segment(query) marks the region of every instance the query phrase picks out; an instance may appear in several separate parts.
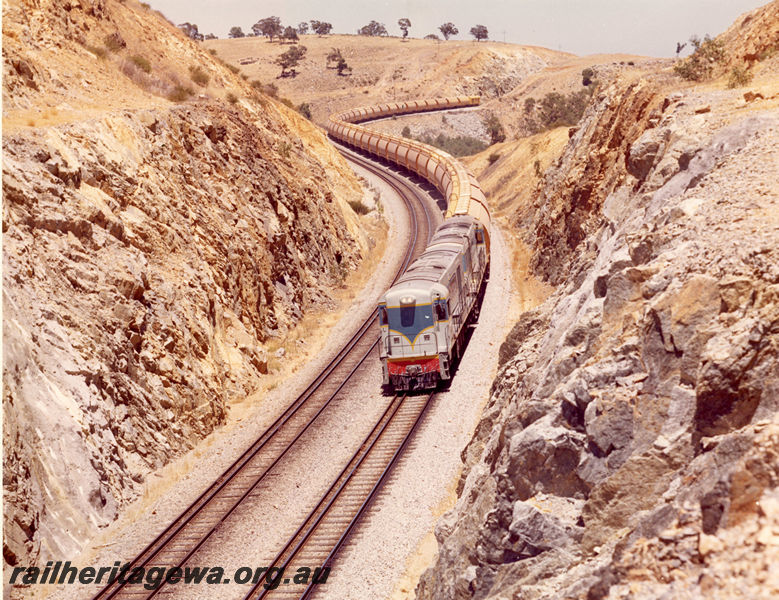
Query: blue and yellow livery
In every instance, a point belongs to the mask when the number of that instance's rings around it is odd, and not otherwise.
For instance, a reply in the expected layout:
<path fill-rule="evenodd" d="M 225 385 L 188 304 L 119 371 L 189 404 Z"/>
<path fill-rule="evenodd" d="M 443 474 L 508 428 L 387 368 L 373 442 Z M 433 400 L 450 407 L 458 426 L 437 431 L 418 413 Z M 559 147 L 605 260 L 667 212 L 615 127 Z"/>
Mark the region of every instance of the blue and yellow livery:
<path fill-rule="evenodd" d="M 381 356 L 384 384 L 395 389 L 413 389 L 434 387 L 439 381 L 451 379 L 452 368 L 461 353 L 466 324 L 476 319 L 488 261 L 483 227 L 477 219 L 469 216 L 458 216 L 446 220 L 436 231 L 426 250 L 382 297 L 379 304 L 379 320 L 381 332 Z"/>

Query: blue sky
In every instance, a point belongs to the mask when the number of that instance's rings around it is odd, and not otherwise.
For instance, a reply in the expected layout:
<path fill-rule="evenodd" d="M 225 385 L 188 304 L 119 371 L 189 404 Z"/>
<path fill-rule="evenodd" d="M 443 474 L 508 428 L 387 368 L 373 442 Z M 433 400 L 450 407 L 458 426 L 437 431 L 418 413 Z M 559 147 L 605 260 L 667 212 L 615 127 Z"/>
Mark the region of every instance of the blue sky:
<path fill-rule="evenodd" d="M 537 45 L 578 54 L 609 53 L 619 52 L 655 56 L 673 56 L 677 41 L 685 41 L 692 35 L 717 34 L 723 31 L 741 14 L 764 4 L 760 1 L 738 0 L 513 0 L 405 0 L 397 1 L 367 0 L 331 0 L 326 3 L 306 0 L 150 0 L 152 7 L 161 11 L 177 24 L 186 21 L 197 23 L 201 32 L 226 37 L 231 26 L 239 24 L 246 32 L 259 18 L 278 15 L 285 25 L 316 19 L 333 23 L 335 33 L 356 33 L 356 29 L 372 20 L 383 22 L 391 35 L 399 35 L 398 18 L 407 17 L 412 21 L 410 36 L 418 37 L 437 32 L 437 27 L 447 21 L 453 22 L 461 32 L 455 39 L 472 39 L 467 33 L 474 24 L 487 26 L 491 40 Z"/>

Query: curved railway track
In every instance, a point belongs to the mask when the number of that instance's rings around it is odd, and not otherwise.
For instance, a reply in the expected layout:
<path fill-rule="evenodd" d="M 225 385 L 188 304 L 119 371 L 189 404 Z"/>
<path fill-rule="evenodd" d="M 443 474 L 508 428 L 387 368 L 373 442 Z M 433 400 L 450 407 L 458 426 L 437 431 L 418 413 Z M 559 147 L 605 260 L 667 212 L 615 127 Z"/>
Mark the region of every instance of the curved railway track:
<path fill-rule="evenodd" d="M 203 493 L 130 562 L 130 567 L 162 568 L 184 567 L 206 543 L 218 538 L 219 529 L 260 486 L 267 483 L 268 475 L 326 410 L 378 344 L 378 330 L 375 310 L 361 325 L 345 346 L 323 369 L 304 391 L 239 458 L 218 477 Z M 419 402 L 415 399 L 406 401 L 395 396 L 372 432 L 357 451 L 328 492 L 330 498 L 321 500 L 305 523 L 312 524 L 312 514 L 316 523 L 306 537 L 305 553 L 301 554 L 304 544 L 290 542 L 285 550 L 293 550 L 287 559 L 282 551 L 277 560 L 299 564 L 298 557 L 305 556 L 311 565 L 318 563 L 311 555 L 311 539 L 320 540 L 318 548 L 323 549 L 321 539 L 334 536 L 333 523 L 346 523 L 346 527 L 323 556 L 322 565 L 327 564 L 353 527 L 393 465 L 424 410 L 418 412 L 410 428 L 407 415 Z M 384 179 L 401 197 L 408 208 L 411 220 L 411 239 L 401 265 L 394 278 L 399 277 L 413 258 L 423 250 L 433 229 L 429 213 L 419 192 L 399 178 L 390 177 L 364 159 L 349 153 L 346 157 Z M 152 591 L 138 585 L 127 585 L 118 580 L 100 589 L 92 600 L 107 600 L 113 598 L 154 598 L 174 591 L 174 586 L 163 584 Z M 334 517 L 339 507 L 353 507 L 356 490 L 360 490 L 364 497 L 359 509 L 344 522 L 344 515 Z M 384 458 L 389 462 L 377 473 L 377 466 Z M 367 500 L 365 484 L 373 481 Z M 395 443 L 395 452 L 388 456 L 388 449 Z M 300 531 L 309 531 L 304 524 Z M 305 597 L 312 591 L 306 588 Z"/>
<path fill-rule="evenodd" d="M 357 108 L 330 116 L 327 126 L 328 133 L 331 137 L 398 165 L 428 181 L 438 189 L 447 202 L 446 218 L 464 215 L 473 216 L 483 225 L 486 245 L 489 250 L 489 231 L 490 215 L 485 196 L 478 181 L 462 163 L 446 152 L 427 144 L 404 137 L 369 129 L 359 124 L 366 121 L 398 115 L 472 107 L 481 104 L 478 95 L 405 101 Z"/>

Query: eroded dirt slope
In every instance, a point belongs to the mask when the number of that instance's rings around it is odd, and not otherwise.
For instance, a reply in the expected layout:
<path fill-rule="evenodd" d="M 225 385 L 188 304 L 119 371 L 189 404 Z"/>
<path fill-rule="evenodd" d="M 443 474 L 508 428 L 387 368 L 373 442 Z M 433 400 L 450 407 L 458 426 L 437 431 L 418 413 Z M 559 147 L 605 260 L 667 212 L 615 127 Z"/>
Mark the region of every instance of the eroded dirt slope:
<path fill-rule="evenodd" d="M 767 52 L 750 87 L 728 91 L 723 82 L 694 86 L 671 82 L 666 74 L 620 77 L 601 89 L 559 158 L 544 173 L 528 204 L 513 216 L 517 234 L 532 250 L 531 271 L 556 288 L 546 303 L 523 315 L 501 349 L 502 364 L 481 423 L 463 455 L 466 462 L 457 505 L 436 527 L 440 555 L 417 586 L 417 598 L 624 598 L 775 597 L 779 591 L 775 568 L 779 553 L 779 192 L 775 179 L 779 142 L 777 57 Z M 776 29 L 772 11 L 754 11 L 751 31 Z"/>
<path fill-rule="evenodd" d="M 310 309 L 327 306 L 332 293 L 370 248 L 348 201 L 359 201 L 363 193 L 350 171 L 314 126 L 293 111 L 259 94 L 163 19 L 136 3 L 107 0 L 11 0 L 3 5 L 4 131 L 3 139 L 4 361 L 4 563 L 30 565 L 74 555 L 142 489 L 146 475 L 186 450 L 224 420 L 229 403 L 255 390 L 270 367 L 265 346 L 280 337 Z M 194 89 L 179 105 L 166 99 L 177 86 Z M 191 79 L 193 65 L 209 75 L 203 87 Z"/>

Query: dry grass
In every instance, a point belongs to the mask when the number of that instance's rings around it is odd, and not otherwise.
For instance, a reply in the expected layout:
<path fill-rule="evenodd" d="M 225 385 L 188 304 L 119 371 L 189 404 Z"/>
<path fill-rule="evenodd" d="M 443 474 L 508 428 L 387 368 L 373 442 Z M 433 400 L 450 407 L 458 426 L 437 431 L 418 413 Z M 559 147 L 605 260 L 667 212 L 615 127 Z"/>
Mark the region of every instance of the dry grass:
<path fill-rule="evenodd" d="M 106 36 L 103 40 L 106 48 L 110 51 L 115 53 L 120 51 L 126 46 L 122 42 L 121 37 L 115 33 Z"/>
<path fill-rule="evenodd" d="M 147 71 L 134 60 L 132 58 L 122 60 L 119 65 L 121 72 L 137 86 L 144 90 L 149 90 L 151 87 L 154 79 L 149 75 L 151 68 Z"/>
<path fill-rule="evenodd" d="M 528 202 L 542 174 L 558 157 L 568 142 L 568 127 L 563 127 L 518 140 L 493 145 L 483 152 L 474 156 L 461 159 L 479 180 L 495 214 L 512 214 L 524 203 Z M 497 154 L 499 159 L 491 160 Z"/>
<path fill-rule="evenodd" d="M 90 52 L 96 56 L 101 59 L 106 59 L 108 52 L 105 47 L 99 47 L 90 45 L 86 45 L 85 48 Z"/>
<path fill-rule="evenodd" d="M 145 73 L 150 73 L 152 69 L 150 61 L 144 57 L 140 55 L 134 55 L 130 57 L 130 61 L 134 64 Z"/>
<path fill-rule="evenodd" d="M 728 75 L 728 82 L 727 87 L 730 88 L 742 87 L 748 85 L 752 82 L 754 75 L 752 71 L 747 68 L 736 66 L 731 69 Z"/>
<path fill-rule="evenodd" d="M 364 215 L 370 212 L 371 209 L 367 206 L 360 200 L 349 200 L 348 203 L 354 212 L 359 215 Z"/>
<path fill-rule="evenodd" d="M 239 98 L 251 96 L 248 86 L 230 75 L 239 70 L 233 65 L 222 68 L 200 44 L 182 43 L 181 32 L 148 7 L 136 2 L 116 2 L 112 7 L 111 21 L 91 20 L 80 49 L 66 43 L 61 44 L 61 51 L 35 57 L 44 71 L 48 69 L 60 73 L 73 74 L 90 82 L 83 86 L 71 86 L 67 91 L 55 84 L 56 79 L 38 81 L 40 90 L 26 98 L 4 105 L 4 123 L 23 128 L 28 115 L 32 115 L 40 126 L 39 113 L 46 107 L 66 104 L 75 108 L 67 111 L 69 121 L 79 120 L 81 114 L 95 117 L 98 110 L 108 111 L 168 105 L 168 101 L 181 102 L 191 97 L 190 90 L 207 90 L 212 96 L 224 98 L 229 91 Z M 26 57 L 30 51 L 20 40 L 21 27 L 9 22 L 4 28 L 4 54 Z M 53 43 L 64 41 L 63 32 L 53 30 Z M 168 42 L 172 39 L 180 40 L 172 45 Z M 50 7 L 41 10 L 56 10 Z"/>

